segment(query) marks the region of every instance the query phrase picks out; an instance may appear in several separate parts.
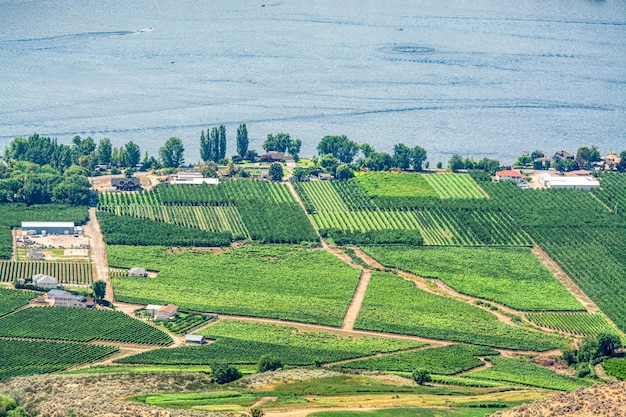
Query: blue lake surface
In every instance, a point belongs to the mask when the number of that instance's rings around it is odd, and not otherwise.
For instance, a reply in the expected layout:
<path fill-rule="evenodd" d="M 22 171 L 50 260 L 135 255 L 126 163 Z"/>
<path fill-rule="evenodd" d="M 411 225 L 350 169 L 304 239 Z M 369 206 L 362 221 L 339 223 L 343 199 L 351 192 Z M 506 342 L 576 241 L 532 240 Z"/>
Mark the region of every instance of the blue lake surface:
<path fill-rule="evenodd" d="M 322 136 L 343 134 L 360 143 L 368 142 L 381 151 L 391 151 L 395 142 L 426 147 L 431 163 L 448 160 L 452 154 L 495 158 L 506 164 L 514 161 L 520 153 L 538 148 L 550 153 L 564 148 L 574 153 L 579 145 L 597 145 L 602 153 L 626 150 L 626 0 L 560 0 L 290 1 L 267 3 L 260 1 L 174 1 L 70 0 L 38 1 L 0 0 L 0 150 L 15 137 L 36 133 L 68 142 L 75 135 L 110 138 L 116 147 L 131 139 L 153 155 L 171 135 L 183 139 L 187 163 L 198 161 L 200 130 L 225 123 L 232 155 L 237 124 L 247 122 L 252 148 L 259 150 L 267 133 L 287 132 L 303 141 L 302 156 L 313 155 Z"/>

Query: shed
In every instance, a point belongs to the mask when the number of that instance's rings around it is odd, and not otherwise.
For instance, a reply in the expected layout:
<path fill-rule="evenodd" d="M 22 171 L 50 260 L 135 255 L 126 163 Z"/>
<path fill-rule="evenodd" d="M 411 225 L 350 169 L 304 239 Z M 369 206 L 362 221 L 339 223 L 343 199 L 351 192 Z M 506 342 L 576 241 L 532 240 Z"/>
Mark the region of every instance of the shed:
<path fill-rule="evenodd" d="M 135 277 L 145 277 L 147 276 L 147 272 L 145 268 L 135 267 L 131 268 L 130 268 L 128 272 L 128 276 Z"/>
<path fill-rule="evenodd" d="M 187 343 L 196 344 L 201 344 L 199 345 L 206 344 L 206 340 L 204 336 L 200 335 L 186 335 L 186 337 L 185 338 Z"/>
<path fill-rule="evenodd" d="M 73 222 L 22 222 L 21 226 L 22 230 L 22 234 L 63 234 L 68 235 L 74 233 L 75 225 Z"/>
<path fill-rule="evenodd" d="M 32 276 L 32 281 L 33 285 L 42 288 L 48 288 L 53 289 L 57 288 L 58 284 L 58 279 L 54 277 L 44 274 L 37 274 Z"/>

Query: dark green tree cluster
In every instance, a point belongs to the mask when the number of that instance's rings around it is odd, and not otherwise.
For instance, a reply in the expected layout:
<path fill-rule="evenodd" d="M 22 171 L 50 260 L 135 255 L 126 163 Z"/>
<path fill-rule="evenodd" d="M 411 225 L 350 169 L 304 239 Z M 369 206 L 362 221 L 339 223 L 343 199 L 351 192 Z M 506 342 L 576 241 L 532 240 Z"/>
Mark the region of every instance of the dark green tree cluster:
<path fill-rule="evenodd" d="M 343 163 L 350 164 L 352 163 L 360 148 L 356 142 L 350 140 L 344 135 L 340 136 L 325 136 L 318 145 L 318 154 L 323 157 L 325 155 L 329 154 Z"/>
<path fill-rule="evenodd" d="M 259 373 L 270 371 L 274 371 L 282 368 L 283 364 L 281 360 L 275 356 L 270 354 L 262 355 L 257 365 L 257 369 Z"/>
<path fill-rule="evenodd" d="M 225 158 L 226 154 L 227 141 L 226 136 L 226 129 L 224 125 L 220 125 L 219 127 L 214 127 L 210 129 L 207 129 L 206 134 L 202 130 L 200 140 L 200 154 L 203 161 L 212 161 L 217 163 Z"/>
<path fill-rule="evenodd" d="M 175 137 L 172 137 L 165 142 L 165 143 L 159 150 L 159 155 L 160 161 L 163 167 L 168 168 L 178 168 L 184 164 L 184 147 L 181 140 Z"/>
<path fill-rule="evenodd" d="M 626 172 L 626 150 L 620 153 L 620 156 L 621 160 L 620 161 L 617 165 L 617 170 L 620 172 Z"/>
<path fill-rule="evenodd" d="M 596 362 L 615 355 L 616 351 L 622 347 L 621 339 L 618 335 L 603 333 L 594 338 L 592 337 L 585 338 L 582 343 L 577 349 L 563 350 L 563 358 L 570 366 L 576 366 L 579 378 L 588 375 L 592 370 Z"/>
<path fill-rule="evenodd" d="M 292 156 L 296 162 L 299 158 L 299 155 L 302 143 L 300 139 L 292 139 L 288 133 L 281 133 L 283 132 L 275 134 L 268 134 L 267 138 L 262 145 L 263 149 L 267 152 L 274 151 L 287 153 Z"/>
<path fill-rule="evenodd" d="M 482 159 L 477 161 L 472 158 L 463 158 L 459 154 L 454 154 L 451 158 L 448 164 L 448 169 L 454 172 L 463 169 L 484 171 L 493 175 L 500 168 L 500 164 L 498 160 L 493 160 L 486 157 Z"/>
<path fill-rule="evenodd" d="M 248 150 L 249 142 L 247 128 L 246 124 L 240 124 L 237 131 L 236 143 L 237 149 L 237 153 L 240 157 L 245 158 L 248 154 Z"/>
<path fill-rule="evenodd" d="M 223 384 L 231 382 L 236 380 L 242 377 L 242 373 L 235 367 L 231 365 L 225 364 L 215 364 L 211 366 L 212 372 L 212 380 L 219 384 Z"/>

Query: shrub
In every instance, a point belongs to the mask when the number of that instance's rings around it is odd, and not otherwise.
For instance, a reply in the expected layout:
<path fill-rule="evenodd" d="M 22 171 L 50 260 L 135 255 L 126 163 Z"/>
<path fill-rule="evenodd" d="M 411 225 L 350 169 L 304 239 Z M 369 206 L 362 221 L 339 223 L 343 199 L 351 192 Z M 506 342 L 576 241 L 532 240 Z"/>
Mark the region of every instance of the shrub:
<path fill-rule="evenodd" d="M 238 369 L 231 365 L 225 364 L 216 364 L 211 367 L 212 369 L 212 380 L 219 384 L 223 384 L 231 382 L 238 379 L 242 377 L 242 373 Z"/>
<path fill-rule="evenodd" d="M 274 371 L 283 367 L 283 364 L 281 360 L 275 356 L 268 354 L 262 356 L 259 361 L 258 366 L 258 372 Z"/>
<path fill-rule="evenodd" d="M 429 382 L 433 381 L 430 375 L 427 370 L 421 369 L 415 369 L 412 374 L 412 378 L 417 384 L 422 385 L 428 382 Z"/>

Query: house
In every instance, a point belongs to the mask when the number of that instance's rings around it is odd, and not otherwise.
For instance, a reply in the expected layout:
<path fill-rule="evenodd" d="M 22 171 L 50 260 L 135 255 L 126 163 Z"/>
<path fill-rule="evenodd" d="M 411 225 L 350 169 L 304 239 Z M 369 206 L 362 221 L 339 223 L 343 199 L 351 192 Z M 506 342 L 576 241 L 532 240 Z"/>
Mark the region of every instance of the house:
<path fill-rule="evenodd" d="M 111 178 L 111 186 L 117 190 L 115 191 L 132 191 L 141 190 L 142 188 L 140 183 L 140 179 L 135 177 L 128 178 Z"/>
<path fill-rule="evenodd" d="M 525 177 L 519 172 L 514 170 L 508 169 L 510 170 L 504 170 L 496 172 L 494 179 L 494 181 L 498 182 L 503 181 L 514 181 L 518 183 L 524 182 Z"/>
<path fill-rule="evenodd" d="M 598 188 L 600 185 L 598 181 L 593 179 L 591 176 L 561 176 L 547 173 L 541 175 L 539 178 L 539 182 L 547 188 L 556 189 L 575 189 L 590 190 L 594 188 Z"/>
<path fill-rule="evenodd" d="M 93 308 L 95 305 L 93 298 L 84 296 L 74 295 L 66 291 L 53 289 L 48 292 L 47 297 L 49 301 L 50 299 L 53 305 L 59 307 L 89 308 Z"/>
<path fill-rule="evenodd" d="M 135 267 L 131 268 L 130 268 L 128 272 L 128 276 L 133 277 L 145 277 L 147 276 L 147 272 L 145 268 Z"/>
<path fill-rule="evenodd" d="M 164 306 L 160 305 L 147 305 L 145 309 L 147 314 L 154 316 L 158 310 L 162 308 Z"/>
<path fill-rule="evenodd" d="M 198 335 L 186 335 L 185 339 L 187 343 L 194 344 L 199 344 L 201 345 L 206 344 L 206 340 L 204 336 Z"/>
<path fill-rule="evenodd" d="M 170 320 L 175 318 L 177 313 L 178 307 L 172 304 L 167 304 L 156 311 L 154 315 L 154 320 L 160 321 L 165 321 Z"/>
<path fill-rule="evenodd" d="M 285 161 L 286 157 L 284 152 L 272 151 L 268 151 L 268 152 L 259 156 L 259 159 L 263 162 L 274 162 Z M 293 160 L 293 157 L 289 159 Z"/>
<path fill-rule="evenodd" d="M 569 159 L 573 161 L 575 159 L 575 155 L 572 154 L 564 150 L 560 150 L 555 153 L 552 160 L 557 161 L 567 159 Z"/>
<path fill-rule="evenodd" d="M 43 253 L 41 249 L 34 248 L 28 250 L 28 259 L 31 260 L 44 260 L 44 256 Z"/>
<path fill-rule="evenodd" d="M 58 279 L 54 277 L 48 275 L 42 274 L 37 274 L 32 276 L 32 285 L 42 288 L 48 288 L 53 289 L 57 288 L 58 284 Z"/>
<path fill-rule="evenodd" d="M 605 169 L 610 170 L 614 169 L 616 166 L 620 164 L 621 160 L 620 156 L 619 156 L 615 154 L 608 154 L 604 159 Z"/>
<path fill-rule="evenodd" d="M 74 222 L 21 222 L 22 235 L 41 235 L 52 234 L 65 235 L 74 234 L 75 226 Z"/>

